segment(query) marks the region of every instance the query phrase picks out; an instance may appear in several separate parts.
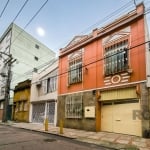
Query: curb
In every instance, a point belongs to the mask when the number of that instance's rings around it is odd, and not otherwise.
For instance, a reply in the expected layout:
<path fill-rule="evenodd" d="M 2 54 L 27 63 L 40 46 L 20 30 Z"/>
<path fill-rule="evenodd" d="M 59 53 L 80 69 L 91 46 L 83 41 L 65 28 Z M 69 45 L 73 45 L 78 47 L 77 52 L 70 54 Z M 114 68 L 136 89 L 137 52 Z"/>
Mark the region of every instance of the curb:
<path fill-rule="evenodd" d="M 121 144 L 107 141 L 98 141 L 91 139 L 77 139 L 75 140 L 81 141 L 87 143 L 89 143 L 101 146 L 103 147 L 112 149 L 117 150 L 138 150 L 140 149 L 135 146 L 125 144 Z"/>
<path fill-rule="evenodd" d="M 42 131 L 37 129 L 36 131 L 36 129 L 32 129 L 23 127 L 18 127 L 12 124 L 6 123 L 0 123 L 0 125 L 9 126 L 14 127 L 12 128 L 17 128 L 30 131 L 41 133 L 45 134 L 49 134 L 60 137 L 72 140 L 83 143 L 92 144 L 106 148 L 117 150 L 138 150 L 140 149 L 135 146 L 123 144 L 116 143 L 107 141 L 97 141 L 93 139 L 87 138 L 77 138 L 79 137 L 75 138 L 70 136 L 67 136 L 62 134 L 54 133 L 46 131 Z"/>

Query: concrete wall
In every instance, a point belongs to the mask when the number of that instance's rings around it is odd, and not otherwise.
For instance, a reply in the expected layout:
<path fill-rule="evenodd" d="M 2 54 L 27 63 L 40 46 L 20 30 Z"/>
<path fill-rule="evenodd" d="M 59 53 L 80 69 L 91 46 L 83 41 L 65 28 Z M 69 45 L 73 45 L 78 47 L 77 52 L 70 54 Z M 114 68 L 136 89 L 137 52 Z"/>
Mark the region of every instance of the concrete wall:
<path fill-rule="evenodd" d="M 64 127 L 71 128 L 86 130 L 91 131 L 96 131 L 96 124 L 95 117 L 93 118 L 85 118 L 84 110 L 86 106 L 95 106 L 95 95 L 93 95 L 93 91 L 88 91 L 90 92 L 78 93 L 73 94 L 70 96 L 78 96 L 82 95 L 83 103 L 83 109 L 82 107 L 83 111 L 82 118 L 65 118 L 65 101 L 68 95 L 60 96 L 58 97 L 58 101 L 57 116 L 58 114 L 57 124 L 59 127 L 59 122 L 62 120 L 64 124 Z"/>
<path fill-rule="evenodd" d="M 140 85 L 141 89 L 141 96 L 140 94 L 141 98 L 141 112 L 140 110 L 142 122 L 142 131 L 144 137 L 145 135 L 145 131 L 148 130 L 150 134 L 150 89 L 146 87 L 146 83 L 143 83 Z"/>
<path fill-rule="evenodd" d="M 0 120 L 2 120 L 3 113 L 3 109 L 0 109 Z"/>
<path fill-rule="evenodd" d="M 14 86 L 18 82 L 24 81 L 28 76 L 28 78 L 31 77 L 33 69 L 34 68 L 36 68 L 41 65 L 44 64 L 49 61 L 53 58 L 55 57 L 55 53 L 43 44 L 37 40 L 29 34 L 21 29 L 21 28 L 14 24 L 13 23 L 12 30 L 12 43 L 10 52 L 13 56 L 13 58 L 17 59 L 17 60 L 12 70 L 16 74 L 13 74 L 13 79 L 11 85 L 13 88 Z M 27 72 L 31 72 L 25 75 L 23 74 Z M 36 45 L 40 46 L 38 47 L 40 48 L 36 48 Z M 35 57 L 39 58 L 38 59 L 37 61 Z M 21 74 L 20 76 L 18 75 Z M 18 36 L 19 34 L 19 38 Z"/>

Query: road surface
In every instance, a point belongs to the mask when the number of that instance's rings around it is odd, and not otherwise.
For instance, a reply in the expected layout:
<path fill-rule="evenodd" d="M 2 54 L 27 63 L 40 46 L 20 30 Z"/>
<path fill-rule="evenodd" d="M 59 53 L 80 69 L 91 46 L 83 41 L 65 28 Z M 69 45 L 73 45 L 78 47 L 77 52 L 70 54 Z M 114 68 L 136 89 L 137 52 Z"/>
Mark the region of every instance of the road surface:
<path fill-rule="evenodd" d="M 71 139 L 55 135 L 43 133 L 36 132 L 22 129 L 12 127 L 3 125 L 0 125 L 0 150 L 107 150 L 109 149 L 105 148 L 92 144 L 84 143 Z"/>

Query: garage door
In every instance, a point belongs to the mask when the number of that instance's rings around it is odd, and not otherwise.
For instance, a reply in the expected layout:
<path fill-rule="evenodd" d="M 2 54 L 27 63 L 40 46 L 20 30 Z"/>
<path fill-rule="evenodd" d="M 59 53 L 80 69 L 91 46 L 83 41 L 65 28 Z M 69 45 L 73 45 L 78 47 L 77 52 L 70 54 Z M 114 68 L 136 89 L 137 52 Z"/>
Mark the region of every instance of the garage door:
<path fill-rule="evenodd" d="M 108 102 L 104 102 L 102 103 L 101 116 L 101 130 L 104 131 L 119 133 L 134 135 L 141 136 L 141 120 L 133 120 L 133 110 L 140 110 L 140 105 L 138 100 L 126 100 L 128 101 L 123 100 L 121 101 Z"/>
<path fill-rule="evenodd" d="M 31 105 L 33 106 L 32 113 L 32 122 L 37 123 L 43 123 L 44 122 L 45 110 L 45 103 L 38 103 Z"/>

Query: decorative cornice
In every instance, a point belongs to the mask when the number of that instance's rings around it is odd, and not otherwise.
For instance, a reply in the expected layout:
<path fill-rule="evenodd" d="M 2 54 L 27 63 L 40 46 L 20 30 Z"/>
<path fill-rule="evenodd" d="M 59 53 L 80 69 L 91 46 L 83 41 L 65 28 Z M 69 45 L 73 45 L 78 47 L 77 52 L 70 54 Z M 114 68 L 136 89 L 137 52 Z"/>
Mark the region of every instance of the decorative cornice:
<path fill-rule="evenodd" d="M 91 33 L 87 36 L 81 40 L 70 46 L 60 49 L 60 52 L 59 57 L 63 57 L 63 56 L 80 48 L 83 47 L 89 43 L 94 41 L 95 40 L 96 40 L 111 33 L 111 32 L 116 30 L 130 23 L 131 22 L 132 22 L 141 17 L 144 16 L 144 10 L 138 11 L 138 7 L 139 8 L 143 6 L 143 4 L 139 5 L 138 5 L 136 10 L 132 11 L 129 13 L 120 18 L 109 24 L 104 27 L 103 27 L 99 29 L 94 29 L 92 33 Z"/>

